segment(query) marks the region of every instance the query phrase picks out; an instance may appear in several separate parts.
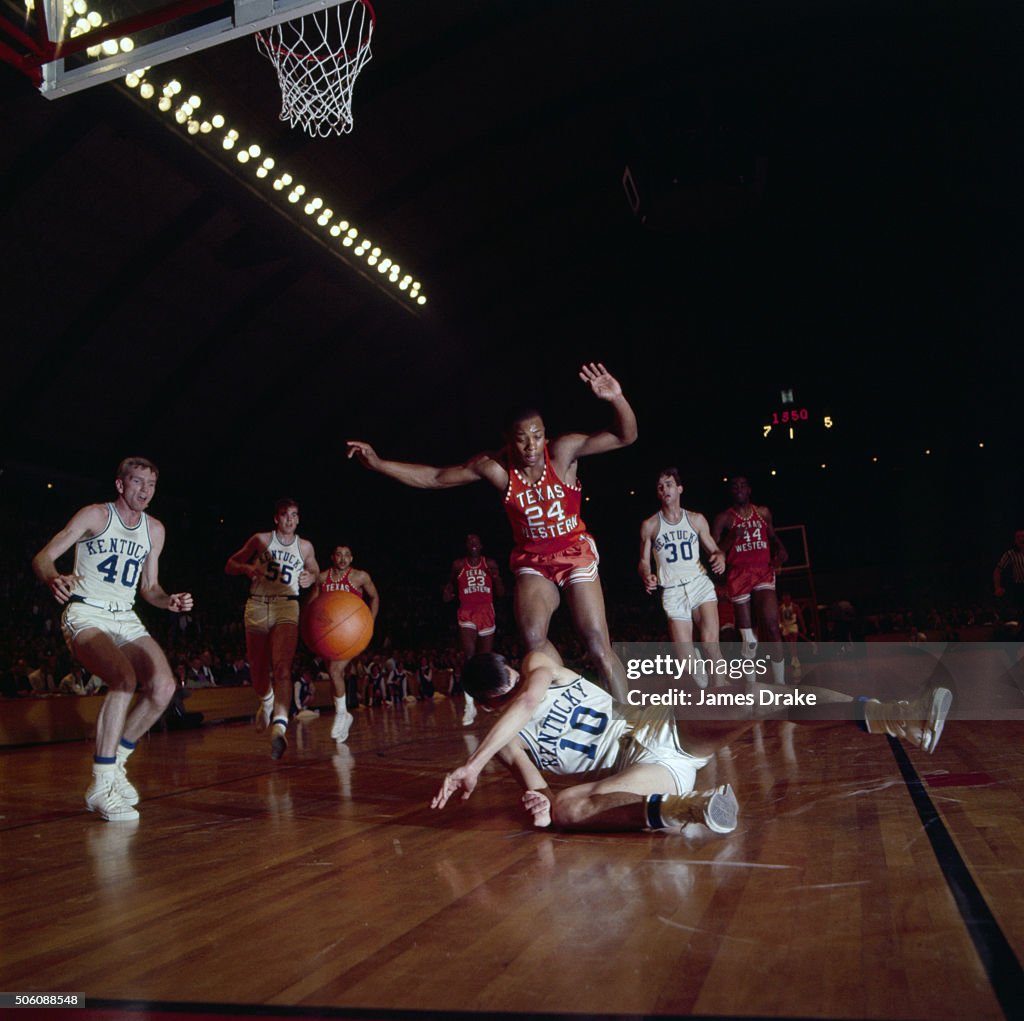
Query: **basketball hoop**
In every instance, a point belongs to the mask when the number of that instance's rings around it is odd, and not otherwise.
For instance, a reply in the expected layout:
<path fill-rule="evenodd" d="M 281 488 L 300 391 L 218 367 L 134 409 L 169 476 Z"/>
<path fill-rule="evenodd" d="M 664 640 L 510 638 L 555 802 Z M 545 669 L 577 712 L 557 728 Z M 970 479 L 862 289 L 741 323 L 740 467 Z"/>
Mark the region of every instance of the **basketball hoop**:
<path fill-rule="evenodd" d="M 370 44 L 376 17 L 369 0 L 342 0 L 337 5 L 292 21 L 279 24 L 256 34 L 258 49 L 275 65 L 282 94 L 281 120 L 302 128 L 313 137 L 349 133 L 353 128 L 352 103 L 355 79 L 371 57 Z"/>

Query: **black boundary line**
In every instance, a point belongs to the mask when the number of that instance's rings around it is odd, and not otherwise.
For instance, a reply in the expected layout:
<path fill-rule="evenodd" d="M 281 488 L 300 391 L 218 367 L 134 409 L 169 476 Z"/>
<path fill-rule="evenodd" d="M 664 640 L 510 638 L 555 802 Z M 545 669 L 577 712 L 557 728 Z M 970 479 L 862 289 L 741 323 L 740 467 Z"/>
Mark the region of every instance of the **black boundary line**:
<path fill-rule="evenodd" d="M 84 1007 L 95 1010 L 112 1010 L 130 1013 L 203 1014 L 220 1015 L 226 1018 L 236 1017 L 365 1019 L 369 1021 L 487 1021 L 528 1021 L 533 1018 L 548 1021 L 667 1021 L 734 1021 L 741 1017 L 746 1021 L 768 1015 L 709 1015 L 554 1013 L 522 1013 L 495 1011 L 405 1009 L 262 1005 L 87 999 Z M 818 1018 L 801 1015 L 770 1015 L 770 1021 L 844 1021 L 840 1018 Z"/>
<path fill-rule="evenodd" d="M 925 786 L 898 739 L 889 736 L 889 743 L 941 870 L 997 998 L 1007 1019 L 1019 1018 L 1024 1000 L 1024 970 L 994 916 L 929 795 Z"/>

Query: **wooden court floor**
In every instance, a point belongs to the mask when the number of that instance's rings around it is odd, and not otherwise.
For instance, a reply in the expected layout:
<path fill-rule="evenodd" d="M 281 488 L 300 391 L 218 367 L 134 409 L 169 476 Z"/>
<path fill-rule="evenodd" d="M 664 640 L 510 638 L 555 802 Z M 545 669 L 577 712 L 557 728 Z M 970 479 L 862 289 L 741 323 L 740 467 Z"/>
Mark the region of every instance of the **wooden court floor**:
<path fill-rule="evenodd" d="M 294 728 L 287 756 L 272 763 L 267 739 L 242 722 L 147 738 L 132 761 L 132 776 L 143 795 L 139 824 L 105 824 L 83 808 L 91 748 L 83 742 L 3 750 L 0 832 L 0 991 L 85 993 L 89 1018 L 186 1016 L 431 1017 L 459 1014 L 817 1018 L 982 1019 L 1024 1016 L 1020 962 L 1024 957 L 1024 722 L 952 721 L 933 757 L 844 725 L 823 729 L 765 723 L 725 750 L 705 769 L 704 783 L 732 782 L 742 805 L 739 829 L 733 835 L 563 834 L 530 830 L 519 812 L 517 787 L 494 765 L 471 800 L 436 813 L 427 805 L 446 769 L 459 763 L 488 721 L 462 729 L 458 703 L 447 701 L 359 712 L 347 746 L 334 746 L 330 715 Z"/>

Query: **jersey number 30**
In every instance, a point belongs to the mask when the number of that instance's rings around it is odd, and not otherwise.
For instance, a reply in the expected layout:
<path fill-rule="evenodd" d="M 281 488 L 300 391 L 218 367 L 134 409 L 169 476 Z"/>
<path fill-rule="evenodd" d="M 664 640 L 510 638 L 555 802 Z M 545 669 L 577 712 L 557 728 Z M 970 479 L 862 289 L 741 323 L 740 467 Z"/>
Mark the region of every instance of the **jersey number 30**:
<path fill-rule="evenodd" d="M 665 562 L 671 564 L 680 559 L 688 561 L 693 559 L 693 549 L 691 541 L 683 541 L 677 545 L 674 543 L 669 543 L 665 545 Z"/>

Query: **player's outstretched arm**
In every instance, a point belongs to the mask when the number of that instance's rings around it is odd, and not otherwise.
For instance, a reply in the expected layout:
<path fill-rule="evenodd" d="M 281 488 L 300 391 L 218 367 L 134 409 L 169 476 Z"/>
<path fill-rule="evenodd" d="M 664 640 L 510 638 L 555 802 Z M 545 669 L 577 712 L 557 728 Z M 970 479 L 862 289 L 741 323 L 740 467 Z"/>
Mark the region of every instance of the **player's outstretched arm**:
<path fill-rule="evenodd" d="M 454 794 L 461 791 L 462 800 L 467 799 L 475 788 L 480 774 L 488 762 L 517 737 L 520 730 L 525 726 L 542 702 L 549 686 L 553 682 L 555 663 L 542 653 L 531 653 L 524 663 L 524 669 L 517 694 L 504 710 L 478 747 L 462 766 L 447 774 L 440 789 L 431 802 L 431 808 L 442 809 Z"/>
<path fill-rule="evenodd" d="M 449 488 L 471 484 L 482 479 L 489 479 L 502 489 L 508 480 L 501 482 L 491 478 L 494 468 L 500 468 L 489 455 L 477 455 L 462 465 L 450 466 L 434 466 L 401 462 L 382 459 L 370 444 L 363 441 L 348 440 L 347 445 L 347 457 L 356 459 L 366 467 L 413 488 L 434 489 Z"/>
<path fill-rule="evenodd" d="M 595 396 L 611 404 L 615 416 L 611 428 L 591 434 L 571 433 L 560 437 L 552 443 L 552 452 L 557 451 L 558 459 L 567 463 L 580 457 L 622 448 L 635 442 L 639 433 L 635 413 L 623 394 L 620 384 L 601 363 L 591 363 L 583 365 L 579 374 L 580 379 L 588 384 Z"/>

